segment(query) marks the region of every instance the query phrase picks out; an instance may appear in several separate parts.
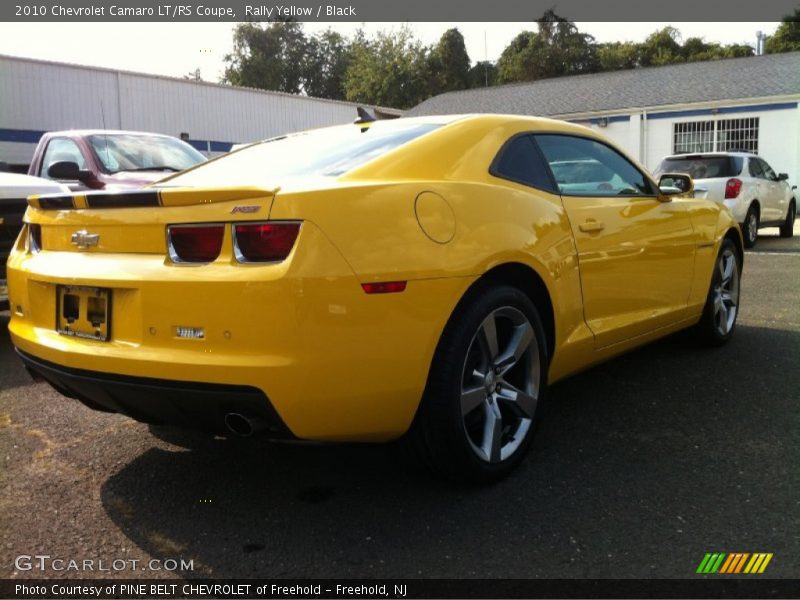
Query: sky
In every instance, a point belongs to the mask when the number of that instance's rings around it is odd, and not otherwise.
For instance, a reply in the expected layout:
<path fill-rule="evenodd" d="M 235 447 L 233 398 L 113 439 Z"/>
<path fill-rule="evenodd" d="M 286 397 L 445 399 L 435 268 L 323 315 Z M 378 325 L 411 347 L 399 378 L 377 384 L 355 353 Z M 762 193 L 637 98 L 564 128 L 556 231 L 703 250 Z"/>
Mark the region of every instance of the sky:
<path fill-rule="evenodd" d="M 233 23 L 5 23 L 0 23 L 0 54 L 180 77 L 200 69 L 201 77 L 207 81 L 218 81 L 224 72 L 224 56 L 231 51 Z M 627 41 L 643 41 L 650 33 L 668 25 L 676 27 L 684 37 L 702 37 L 708 42 L 755 44 L 757 30 L 771 35 L 779 24 L 775 22 L 754 23 L 637 23 L 577 22 L 579 30 L 594 36 L 598 42 Z M 473 62 L 486 59 L 495 61 L 508 43 L 521 31 L 535 28 L 535 23 L 518 23 L 407 23 L 417 37 L 425 44 L 435 43 L 446 29 L 457 26 L 465 38 L 468 53 Z M 305 23 L 306 33 L 314 33 L 332 27 L 347 36 L 362 26 L 369 36 L 380 30 L 397 30 L 402 23 Z"/>

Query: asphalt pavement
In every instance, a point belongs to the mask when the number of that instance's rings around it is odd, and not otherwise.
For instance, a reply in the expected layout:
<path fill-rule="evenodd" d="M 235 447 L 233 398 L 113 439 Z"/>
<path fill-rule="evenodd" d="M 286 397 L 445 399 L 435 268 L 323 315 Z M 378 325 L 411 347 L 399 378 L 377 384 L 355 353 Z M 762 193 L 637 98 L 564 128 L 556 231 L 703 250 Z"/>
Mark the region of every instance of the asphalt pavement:
<path fill-rule="evenodd" d="M 487 488 L 453 487 L 417 470 L 396 445 L 291 445 L 252 440 L 213 439 L 167 430 L 154 431 L 122 416 L 95 412 L 30 379 L 14 355 L 7 332 L 8 313 L 0 314 L 0 577 L 328 577 L 651 578 L 692 577 L 706 552 L 774 552 L 764 577 L 800 578 L 800 237 L 782 241 L 775 230 L 764 230 L 755 251 L 746 253 L 739 322 L 731 343 L 717 350 L 698 348 L 681 333 L 582 373 L 553 387 L 550 408 L 529 458 L 509 479 Z M 69 569 L 69 562 L 51 564 L 52 559 L 91 561 L 95 572 Z M 44 573 L 18 556 L 49 555 Z M 192 569 L 174 570 L 170 559 L 192 561 Z"/>

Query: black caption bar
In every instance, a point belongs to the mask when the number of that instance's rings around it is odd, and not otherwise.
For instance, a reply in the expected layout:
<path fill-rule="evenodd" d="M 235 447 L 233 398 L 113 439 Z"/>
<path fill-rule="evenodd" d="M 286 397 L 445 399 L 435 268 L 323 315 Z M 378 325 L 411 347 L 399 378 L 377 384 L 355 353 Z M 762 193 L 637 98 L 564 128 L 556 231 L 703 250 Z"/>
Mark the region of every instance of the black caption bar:
<path fill-rule="evenodd" d="M 452 0 L 437 2 L 422 0 L 283 0 L 272 3 L 267 0 L 5 0 L 0 5 L 0 21 L 58 22 L 81 21 L 85 22 L 156 21 L 194 22 L 225 21 L 234 22 L 292 18 L 299 21 L 361 22 L 532 22 L 555 5 L 559 15 L 573 21 L 637 22 L 646 21 L 674 22 L 683 21 L 779 21 L 798 7 L 798 0 L 761 0 L 757 2 L 699 2 L 695 0 L 672 0 L 668 3 L 636 0 L 560 0 L 555 3 L 551 0 L 492 0 Z"/>
<path fill-rule="evenodd" d="M 692 579 L 621 580 L 607 579 L 474 580 L 412 579 L 382 580 L 209 580 L 97 580 L 83 579 L 45 580 L 0 580 L 0 597 L 18 599 L 52 599 L 75 600 L 86 598 L 152 599 L 186 598 L 191 599 L 275 599 L 324 598 L 347 599 L 377 598 L 400 599 L 435 598 L 665 598 L 796 598 L 800 592 L 800 579 L 755 579 L 746 577 L 710 578 Z"/>

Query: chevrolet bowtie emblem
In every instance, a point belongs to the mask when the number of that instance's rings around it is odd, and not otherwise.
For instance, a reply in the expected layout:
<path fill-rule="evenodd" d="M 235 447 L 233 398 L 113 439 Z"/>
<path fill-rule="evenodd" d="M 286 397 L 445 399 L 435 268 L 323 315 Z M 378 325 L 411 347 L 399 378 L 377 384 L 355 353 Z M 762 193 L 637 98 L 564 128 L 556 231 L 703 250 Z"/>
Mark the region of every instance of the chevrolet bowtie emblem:
<path fill-rule="evenodd" d="M 84 249 L 94 246 L 97 246 L 99 242 L 99 234 L 91 234 L 85 230 L 81 230 L 74 233 L 71 237 L 71 243 L 79 248 Z"/>

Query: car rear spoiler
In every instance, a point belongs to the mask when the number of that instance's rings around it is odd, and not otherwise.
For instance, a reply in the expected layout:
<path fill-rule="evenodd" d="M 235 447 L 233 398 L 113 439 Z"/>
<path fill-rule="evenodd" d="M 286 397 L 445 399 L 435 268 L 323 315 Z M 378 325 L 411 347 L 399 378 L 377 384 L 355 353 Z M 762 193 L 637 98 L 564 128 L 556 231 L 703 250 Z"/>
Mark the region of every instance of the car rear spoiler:
<path fill-rule="evenodd" d="M 28 206 L 42 210 L 107 209 L 152 207 L 166 206 L 175 207 L 233 201 L 263 197 L 273 197 L 279 188 L 238 187 L 208 189 L 192 188 L 166 188 L 116 192 L 95 192 L 68 194 L 31 195 L 28 199 Z"/>

